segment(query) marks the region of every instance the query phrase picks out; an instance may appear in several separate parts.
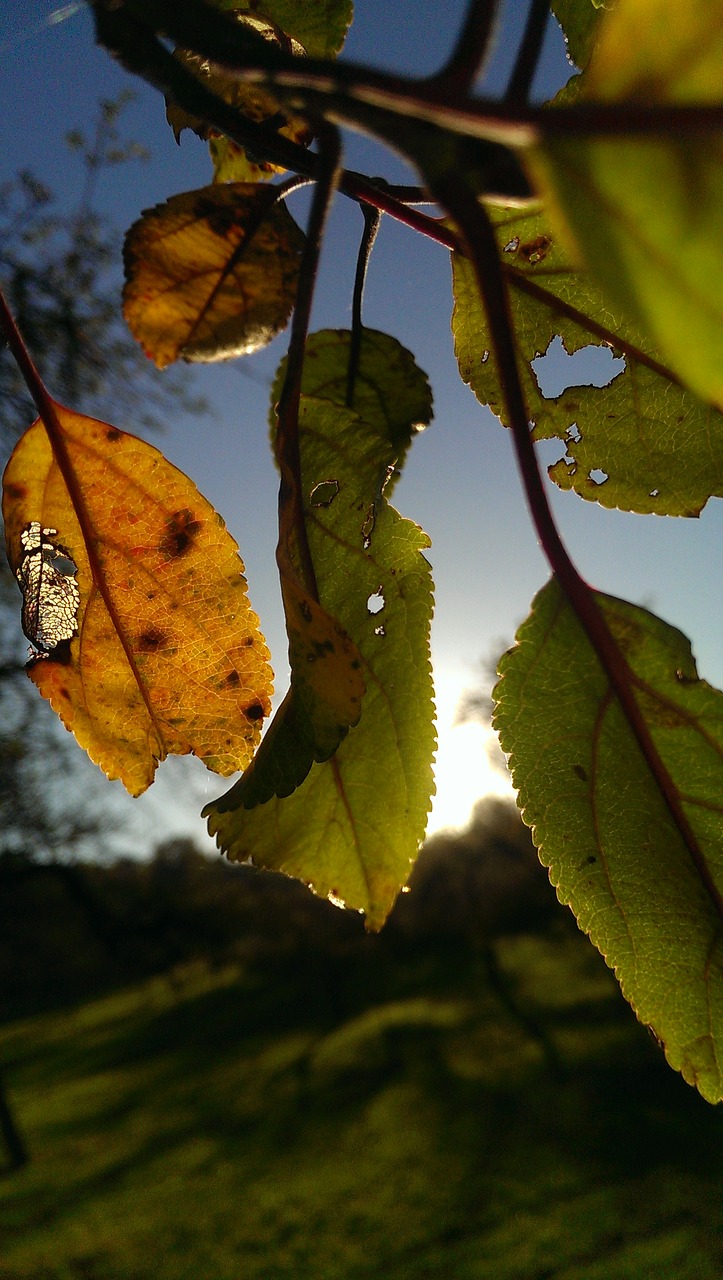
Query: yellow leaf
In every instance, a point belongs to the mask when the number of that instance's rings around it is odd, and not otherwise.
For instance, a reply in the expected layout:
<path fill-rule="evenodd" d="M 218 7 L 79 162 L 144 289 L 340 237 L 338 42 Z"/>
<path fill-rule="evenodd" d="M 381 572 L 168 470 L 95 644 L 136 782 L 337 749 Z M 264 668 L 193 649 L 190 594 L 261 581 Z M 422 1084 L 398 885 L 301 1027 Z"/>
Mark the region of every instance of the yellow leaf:
<path fill-rule="evenodd" d="M 272 682 L 268 650 L 248 600 L 238 549 L 222 520 L 189 479 L 147 442 L 56 404 L 62 435 L 60 452 L 52 448 L 44 424 L 38 419 L 17 444 L 3 477 L 3 511 L 9 560 L 24 590 L 24 628 L 40 650 L 27 667 L 31 678 L 90 756 L 112 778 L 120 778 L 131 794 L 138 795 L 152 782 L 157 762 L 172 754 L 196 753 L 213 771 L 227 775 L 248 765 L 259 739 L 263 718 L 269 713 Z"/>
<path fill-rule="evenodd" d="M 251 183 L 233 183 L 179 194 L 143 214 L 127 233 L 124 250 L 126 280 L 122 310 L 132 333 L 159 369 L 182 357 L 186 361 L 211 362 L 248 354 L 266 345 L 287 323 L 295 297 L 303 234 L 273 190 Z"/>

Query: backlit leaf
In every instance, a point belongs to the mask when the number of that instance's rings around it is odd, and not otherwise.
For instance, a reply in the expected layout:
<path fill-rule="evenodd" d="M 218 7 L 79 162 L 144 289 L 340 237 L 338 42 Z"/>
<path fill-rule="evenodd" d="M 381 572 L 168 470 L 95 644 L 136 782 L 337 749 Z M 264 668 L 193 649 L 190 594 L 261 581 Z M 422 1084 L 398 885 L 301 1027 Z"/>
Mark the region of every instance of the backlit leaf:
<path fill-rule="evenodd" d="M 350 727 L 358 722 L 364 686 L 357 650 L 337 620 L 327 615 L 299 584 L 299 565 L 291 544 L 280 564 L 292 674 L 292 689 L 275 715 L 253 762 L 234 790 L 234 803 L 249 808 L 272 797 L 289 795 L 307 775 L 312 763 L 329 759 Z M 395 476 L 414 433 L 427 425 L 431 417 L 431 391 L 425 375 L 416 365 L 412 355 L 389 335 L 363 329 L 359 365 L 353 389 L 353 409 L 388 440 L 388 468 L 395 466 Z M 302 385 L 304 393 L 346 408 L 351 332 L 328 330 L 311 334 L 306 343 Z M 336 480 L 321 482 L 310 496 L 309 512 L 331 504 L 339 490 Z M 282 360 L 271 391 L 271 426 L 276 431 L 276 407 L 286 373 L 287 359 Z M 385 493 L 388 497 L 395 477 L 385 471 Z M 285 534 L 293 545 L 293 528 Z"/>
<path fill-rule="evenodd" d="M 255 864 L 297 876 L 323 895 L 329 895 L 367 913 L 369 927 L 380 927 L 408 874 L 425 829 L 432 788 L 431 758 L 435 747 L 429 645 L 432 593 L 429 565 L 421 553 L 429 544 L 426 534 L 391 508 L 381 491 L 395 454 L 384 431 L 361 421 L 353 412 L 307 397 L 302 402 L 301 431 L 302 468 L 309 537 L 322 604 L 358 646 L 366 688 L 361 719 L 328 762 L 315 765 L 292 796 L 245 811 L 238 785 L 204 811 L 220 847 L 234 859 L 252 858 Z"/>
<path fill-rule="evenodd" d="M 416 364 L 411 353 L 393 337 L 380 331 L 363 328 L 358 370 L 353 389 L 352 402 L 347 406 L 348 375 L 351 335 L 350 330 L 323 330 L 310 335 L 306 345 L 302 384 L 304 394 L 329 401 L 339 406 L 351 408 L 365 421 L 384 433 L 396 454 L 396 465 L 399 470 L 413 436 L 429 425 L 432 417 L 432 393 L 426 376 Z M 271 397 L 272 405 L 278 400 L 286 367 L 284 360 L 276 377 Z"/>
<path fill-rule="evenodd" d="M 159 451 L 138 438 L 57 405 L 76 493 L 71 498 L 41 421 L 35 422 L 16 446 L 3 478 L 3 513 L 10 565 L 22 573 L 26 605 L 29 598 L 37 526 L 46 531 L 54 570 L 76 584 L 75 617 L 62 635 L 58 628 L 57 595 L 40 592 L 36 644 L 49 655 L 36 657 L 28 666 L 30 677 L 91 757 L 112 778 L 120 778 L 131 794 L 138 795 L 152 782 L 157 763 L 170 754 L 195 753 L 212 770 L 227 775 L 247 765 L 259 740 L 263 718 L 270 710 L 271 677 L 267 648 L 249 604 L 238 549 L 216 512 L 185 475 L 168 463 Z"/>
<path fill-rule="evenodd" d="M 264 123 L 287 139 L 304 146 L 310 143 L 312 134 L 306 121 L 289 114 L 269 91 L 259 86 L 245 84 L 189 50 L 177 49 L 174 56 L 209 89 L 256 124 Z M 183 130 L 188 127 L 201 138 L 208 141 L 216 182 L 254 182 L 271 177 L 284 169 L 257 156 L 249 154 L 243 147 L 222 135 L 213 127 L 173 102 L 167 102 L 167 118 L 178 141 Z M 268 41 L 282 47 L 281 37 L 269 22 L 256 16 L 240 13 L 239 19 Z M 300 57 L 304 52 L 303 46 L 294 40 L 289 40 L 289 51 Z"/>
<path fill-rule="evenodd" d="M 578 68 L 583 69 L 588 63 L 598 32 L 600 20 L 604 13 L 605 6 L 601 0 L 551 0 L 551 10 L 563 29 L 570 59 Z"/>
<path fill-rule="evenodd" d="M 353 0 L 262 0 L 258 4 L 250 0 L 212 0 L 214 7 L 271 21 L 288 36 L 300 42 L 310 57 L 329 58 L 337 54 L 343 45 L 353 14 Z"/>
<path fill-rule="evenodd" d="M 294 301 L 303 235 L 283 203 L 276 201 L 272 190 L 251 184 L 215 185 L 175 196 L 145 213 L 127 234 L 124 253 L 126 277 L 123 310 L 129 328 L 159 369 L 180 358 L 189 361 L 209 362 L 247 354 L 267 344 L 286 325 Z"/>
<path fill-rule="evenodd" d="M 723 409 L 723 135 L 712 131 L 644 138 L 631 136 L 582 139 L 550 139 L 528 156 L 532 174 L 549 200 L 551 213 L 577 259 L 589 265 L 614 310 L 621 309 L 647 336 L 684 383 L 704 399 Z M 672 5 L 666 0 L 619 0 L 605 16 L 591 61 L 581 80 L 580 92 L 585 101 L 693 104 L 720 104 L 723 60 L 723 0 L 692 0 L 684 5 Z"/>
<path fill-rule="evenodd" d="M 698 677 L 687 638 L 648 612 L 610 597 L 597 596 L 609 628 L 632 670 L 634 692 L 693 834 L 693 849 L 668 809 L 587 638 L 554 580 L 535 599 L 531 614 L 518 633 L 516 646 L 500 660 L 494 720 L 519 794 L 520 807 L 561 901 L 569 905 L 620 981 L 624 995 L 662 1043 L 669 1062 L 711 1102 L 723 1098 L 723 695 Z"/>
<path fill-rule="evenodd" d="M 682 387 L 619 307 L 612 308 L 588 273 L 576 270 L 548 219 L 538 210 L 507 210 L 490 206 L 508 286 L 521 373 L 535 439 L 559 438 L 565 445 L 565 455 L 548 469 L 556 484 L 609 507 L 644 513 L 697 516 L 710 496 L 723 496 L 723 415 Z M 485 315 L 469 261 L 455 253 L 453 263 L 455 347 L 461 374 L 481 401 L 503 418 L 502 395 Z M 625 352 L 625 371 L 612 370 L 607 386 L 573 385 L 555 397 L 543 397 L 532 362 L 545 353 L 555 337 L 560 337 L 569 355 L 592 344 Z"/>

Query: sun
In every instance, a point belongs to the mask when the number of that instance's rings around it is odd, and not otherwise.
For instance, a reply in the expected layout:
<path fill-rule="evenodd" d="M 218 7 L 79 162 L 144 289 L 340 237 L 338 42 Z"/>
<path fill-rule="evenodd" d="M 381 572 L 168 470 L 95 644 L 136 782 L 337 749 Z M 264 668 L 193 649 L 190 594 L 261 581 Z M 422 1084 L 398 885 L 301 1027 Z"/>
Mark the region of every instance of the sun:
<path fill-rule="evenodd" d="M 435 668 L 435 691 L 438 743 L 435 767 L 436 794 L 433 799 L 427 831 L 428 835 L 443 829 L 459 829 L 468 825 L 475 803 L 484 796 L 491 795 L 514 799 L 514 793 L 509 775 L 502 768 L 495 734 L 489 726 L 480 722 L 459 723 L 457 717 L 462 698 L 474 684 L 474 678 L 466 669 L 446 667 Z"/>

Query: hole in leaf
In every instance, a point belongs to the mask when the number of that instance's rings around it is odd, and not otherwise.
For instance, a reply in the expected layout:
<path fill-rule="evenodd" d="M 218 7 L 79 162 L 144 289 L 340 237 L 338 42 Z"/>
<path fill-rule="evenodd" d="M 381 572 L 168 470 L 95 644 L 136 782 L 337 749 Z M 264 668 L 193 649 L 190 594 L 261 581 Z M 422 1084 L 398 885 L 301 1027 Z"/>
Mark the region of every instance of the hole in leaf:
<path fill-rule="evenodd" d="M 580 443 L 582 436 L 576 423 L 572 423 L 566 433 L 565 439 L 569 442 Z"/>
<path fill-rule="evenodd" d="M 320 482 L 313 487 L 310 496 L 310 506 L 317 508 L 328 508 L 332 503 L 339 491 L 339 482 L 335 479 L 329 479 Z"/>
<path fill-rule="evenodd" d="M 386 635 L 386 627 L 382 624 L 378 624 L 374 629 L 374 634 L 378 636 L 382 637 Z"/>
<path fill-rule="evenodd" d="M 653 488 L 649 493 L 649 497 L 653 498 L 657 498 L 660 494 L 660 490 L 657 488 Z"/>
<path fill-rule="evenodd" d="M 542 396 L 547 399 L 556 399 L 571 387 L 583 386 L 606 387 L 626 369 L 625 357 L 616 356 L 607 344 L 589 345 L 570 354 L 566 349 L 562 338 L 558 335 L 551 340 L 545 352 L 530 362 Z M 575 411 L 579 406 L 571 406 L 571 411 Z"/>
<path fill-rule="evenodd" d="M 385 605 L 385 600 L 381 586 L 367 598 L 367 610 L 371 615 L 375 615 L 381 612 Z"/>
<path fill-rule="evenodd" d="M 47 656 L 61 644 L 70 640 L 77 632 L 77 615 L 80 602 L 80 592 L 75 578 L 77 566 L 67 550 L 56 541 L 57 529 L 43 527 L 38 521 L 33 521 L 21 532 L 21 541 L 24 553 L 20 567 L 15 572 L 23 594 L 22 625 L 24 633 L 38 651 L 37 656 Z"/>
<path fill-rule="evenodd" d="M 609 479 L 608 474 L 598 467 L 590 471 L 588 477 L 594 484 L 599 486 L 605 483 Z"/>
<path fill-rule="evenodd" d="M 520 241 L 519 236 L 514 236 L 504 247 L 502 252 L 509 253 L 515 253 L 519 247 Z"/>

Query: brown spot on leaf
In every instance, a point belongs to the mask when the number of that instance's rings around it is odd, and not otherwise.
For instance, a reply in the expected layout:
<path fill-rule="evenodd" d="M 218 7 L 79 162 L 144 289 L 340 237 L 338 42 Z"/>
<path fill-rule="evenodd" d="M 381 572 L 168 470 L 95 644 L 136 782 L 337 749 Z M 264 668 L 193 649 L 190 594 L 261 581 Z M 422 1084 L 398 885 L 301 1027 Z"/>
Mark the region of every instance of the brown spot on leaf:
<path fill-rule="evenodd" d="M 9 498 L 20 501 L 26 497 L 28 492 L 26 486 L 20 483 L 14 482 L 12 483 L 6 484 L 6 493 Z"/>
<path fill-rule="evenodd" d="M 264 717 L 264 708 L 261 703 L 256 702 L 250 705 L 245 709 L 244 713 L 248 719 L 253 721 L 261 719 Z"/>
<path fill-rule="evenodd" d="M 581 781 L 586 782 L 588 778 L 587 772 L 582 765 L 578 764 L 574 764 L 572 767 L 575 774 Z"/>
<path fill-rule="evenodd" d="M 121 431 L 115 428 L 110 427 L 106 432 L 106 440 L 110 442 L 114 442 L 118 441 L 121 437 Z"/>
<path fill-rule="evenodd" d="M 240 682 L 240 678 L 239 674 L 237 670 L 233 669 L 227 676 L 225 680 L 225 683 L 230 686 L 237 686 Z"/>
<path fill-rule="evenodd" d="M 546 256 L 552 244 L 552 238 L 547 235 L 540 235 L 533 240 L 519 246 L 518 255 L 530 265 L 535 265 L 542 261 Z"/>
<path fill-rule="evenodd" d="M 195 519 L 192 513 L 188 508 L 173 514 L 166 522 L 166 531 L 159 545 L 159 550 L 167 557 L 173 559 L 185 554 L 190 548 L 194 539 L 201 530 L 201 522 Z"/>
<path fill-rule="evenodd" d="M 138 637 L 138 647 L 143 652 L 153 652 L 157 650 L 166 643 L 167 639 L 166 635 L 160 629 L 153 627 L 149 627 Z"/>

